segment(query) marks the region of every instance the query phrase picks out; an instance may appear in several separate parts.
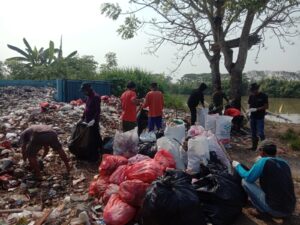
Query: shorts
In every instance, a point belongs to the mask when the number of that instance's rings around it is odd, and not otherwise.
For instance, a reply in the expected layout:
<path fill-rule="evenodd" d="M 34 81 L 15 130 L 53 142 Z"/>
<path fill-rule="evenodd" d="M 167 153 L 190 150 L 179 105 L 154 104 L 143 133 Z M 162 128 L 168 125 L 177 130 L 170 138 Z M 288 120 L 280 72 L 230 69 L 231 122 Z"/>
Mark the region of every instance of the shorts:
<path fill-rule="evenodd" d="M 43 132 L 35 133 L 34 131 L 27 145 L 26 150 L 27 156 L 30 157 L 36 156 L 38 152 L 41 148 L 45 146 L 49 146 L 55 151 L 60 150 L 62 147 L 61 143 L 59 142 L 58 137 L 55 131 L 49 131 L 45 132 Z"/>

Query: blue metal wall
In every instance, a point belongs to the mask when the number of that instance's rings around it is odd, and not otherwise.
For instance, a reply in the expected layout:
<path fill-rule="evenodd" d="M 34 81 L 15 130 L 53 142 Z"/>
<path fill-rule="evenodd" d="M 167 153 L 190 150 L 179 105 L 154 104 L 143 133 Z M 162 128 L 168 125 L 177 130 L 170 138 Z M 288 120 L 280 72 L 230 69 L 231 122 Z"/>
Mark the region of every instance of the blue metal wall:
<path fill-rule="evenodd" d="M 55 100 L 63 102 L 69 102 L 72 100 L 78 99 L 80 98 L 84 98 L 84 96 L 80 91 L 81 84 L 84 82 L 87 82 L 91 84 L 93 89 L 99 94 L 102 95 L 110 95 L 111 93 L 111 83 L 107 81 L 83 80 L 63 80 L 59 79 L 57 80 L 46 80 L 48 81 L 42 80 L 0 80 L 0 87 L 7 86 L 21 86 L 44 87 L 52 87 L 56 88 Z"/>
<path fill-rule="evenodd" d="M 111 93 L 111 83 L 106 81 L 102 81 L 96 80 L 98 81 L 88 80 L 57 80 L 57 94 L 56 99 L 59 101 L 65 102 L 69 102 L 69 101 L 81 98 L 85 98 L 85 97 L 82 92 L 80 92 L 81 83 L 86 82 L 90 83 L 95 92 L 101 95 L 110 95 Z"/>

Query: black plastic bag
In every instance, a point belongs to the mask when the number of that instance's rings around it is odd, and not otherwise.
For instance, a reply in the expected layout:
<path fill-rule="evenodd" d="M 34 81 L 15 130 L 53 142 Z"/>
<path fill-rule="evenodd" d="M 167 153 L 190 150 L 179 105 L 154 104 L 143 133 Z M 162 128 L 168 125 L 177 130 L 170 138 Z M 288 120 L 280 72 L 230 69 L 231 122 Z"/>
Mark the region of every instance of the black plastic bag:
<path fill-rule="evenodd" d="M 138 134 L 139 137 L 140 135 L 141 134 L 143 130 L 147 128 L 148 120 L 148 111 L 144 109 L 141 109 L 138 114 L 137 117 Z"/>
<path fill-rule="evenodd" d="M 175 171 L 167 171 L 165 175 L 152 183 L 146 194 L 141 215 L 141 224 L 144 225 L 202 225 L 206 224 L 204 216 L 201 209 L 197 193 L 191 184 L 191 177 L 187 174 L 181 171 Z"/>
<path fill-rule="evenodd" d="M 113 154 L 113 146 L 114 138 L 112 137 L 106 137 L 103 139 L 103 143 L 102 152 L 104 154 Z"/>
<path fill-rule="evenodd" d="M 209 222 L 215 225 L 223 225 L 232 224 L 236 218 L 240 215 L 243 207 L 247 198 L 245 193 L 241 185 L 241 181 L 240 177 L 236 174 L 232 175 L 228 174 L 226 170 L 220 171 L 207 168 L 211 173 L 201 178 L 195 183 L 193 184 L 196 189 L 198 193 L 199 198 L 203 211 Z M 210 164 L 211 168 L 214 167 Z"/>
<path fill-rule="evenodd" d="M 99 132 L 99 127 L 96 125 L 90 127 L 83 123 L 78 123 L 80 124 L 76 124 L 75 128 L 72 134 L 70 142 L 69 141 L 68 147 L 71 153 L 75 155 L 77 159 L 82 160 L 93 161 L 97 161 L 99 158 L 99 149 L 100 151 L 102 141 Z"/>
<path fill-rule="evenodd" d="M 156 142 L 140 142 L 138 145 L 138 154 L 140 154 L 148 156 L 151 158 L 155 158 L 154 157 L 157 151 Z"/>

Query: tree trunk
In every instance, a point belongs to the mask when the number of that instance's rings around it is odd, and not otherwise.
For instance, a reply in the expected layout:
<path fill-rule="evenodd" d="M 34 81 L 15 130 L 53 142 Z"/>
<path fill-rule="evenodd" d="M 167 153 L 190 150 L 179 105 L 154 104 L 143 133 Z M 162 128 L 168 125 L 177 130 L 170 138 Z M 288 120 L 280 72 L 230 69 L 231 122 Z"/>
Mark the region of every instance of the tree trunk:
<path fill-rule="evenodd" d="M 241 109 L 241 104 L 242 86 L 242 71 L 238 70 L 236 70 L 232 69 L 230 72 L 230 98 L 232 99 L 232 103 L 236 108 Z"/>
<path fill-rule="evenodd" d="M 210 65 L 212 76 L 212 90 L 215 91 L 218 86 L 221 86 L 220 69 L 219 64 L 220 66 L 220 57 L 221 59 L 220 51 L 216 52 L 214 52 L 214 54 L 211 60 L 210 61 Z"/>

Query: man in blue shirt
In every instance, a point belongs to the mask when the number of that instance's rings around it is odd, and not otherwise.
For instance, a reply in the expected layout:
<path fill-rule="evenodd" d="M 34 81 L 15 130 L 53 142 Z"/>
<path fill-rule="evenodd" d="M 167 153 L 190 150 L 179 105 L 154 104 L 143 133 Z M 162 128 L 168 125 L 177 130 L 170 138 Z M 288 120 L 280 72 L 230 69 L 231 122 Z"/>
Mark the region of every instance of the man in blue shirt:
<path fill-rule="evenodd" d="M 261 213 L 266 213 L 274 217 L 285 217 L 291 215 L 295 208 L 296 201 L 293 182 L 290 168 L 286 161 L 276 157 L 277 148 L 275 144 L 267 139 L 260 143 L 259 149 L 261 158 L 256 162 L 250 170 L 246 170 L 239 162 L 233 160 L 232 164 L 238 173 L 242 178 L 242 185 L 255 208 Z M 259 179 L 260 187 L 255 183 L 257 179 Z"/>

